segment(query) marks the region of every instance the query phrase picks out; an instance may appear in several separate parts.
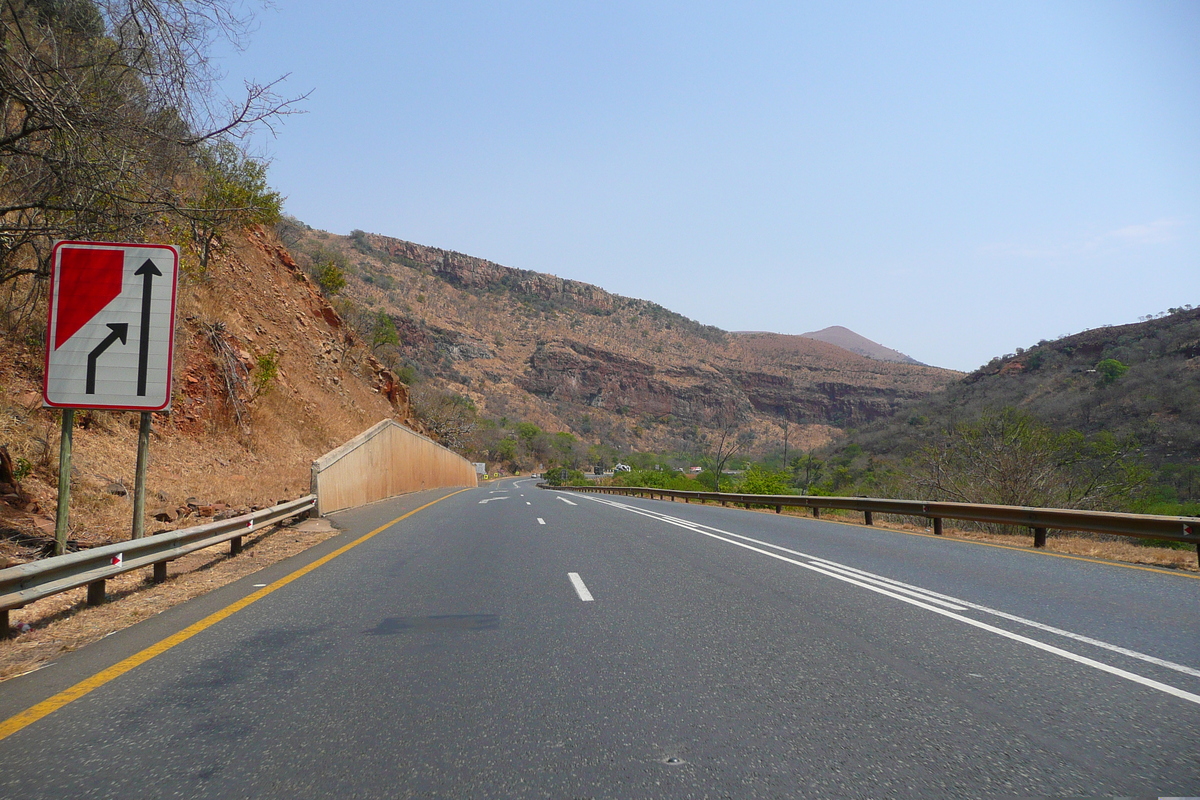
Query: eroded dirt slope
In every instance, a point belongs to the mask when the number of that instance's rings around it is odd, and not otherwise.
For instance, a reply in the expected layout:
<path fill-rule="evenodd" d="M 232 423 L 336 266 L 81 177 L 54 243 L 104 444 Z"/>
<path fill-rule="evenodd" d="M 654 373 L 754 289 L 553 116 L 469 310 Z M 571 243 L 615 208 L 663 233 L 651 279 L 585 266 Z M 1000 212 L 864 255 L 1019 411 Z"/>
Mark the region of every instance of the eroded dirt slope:
<path fill-rule="evenodd" d="M 179 290 L 172 411 L 154 415 L 147 507 L 160 518 L 147 521 L 148 533 L 194 523 L 209 515 L 229 514 L 306 494 L 311 461 L 388 416 L 415 427 L 409 413 L 406 390 L 350 331 L 271 232 L 257 227 L 227 240 L 201 275 L 185 255 Z M 24 494 L 0 503 L 0 565 L 36 556 L 53 538 L 60 412 L 41 408 L 42 344 L 39 330 L 7 334 L 0 366 L 0 444 L 6 444 Z M 138 417 L 136 413 L 78 412 L 72 475 L 71 544 L 84 547 L 128 537 L 131 525 Z"/>

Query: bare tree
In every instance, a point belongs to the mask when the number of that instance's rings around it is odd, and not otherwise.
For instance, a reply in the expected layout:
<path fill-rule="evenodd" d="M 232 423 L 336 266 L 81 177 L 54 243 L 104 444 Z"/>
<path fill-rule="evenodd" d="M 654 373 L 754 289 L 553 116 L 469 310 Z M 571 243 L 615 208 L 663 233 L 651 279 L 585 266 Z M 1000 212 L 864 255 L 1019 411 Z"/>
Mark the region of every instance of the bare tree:
<path fill-rule="evenodd" d="M 921 450 L 913 460 L 911 475 L 915 489 L 928 499 L 1021 506 L 1101 509 L 1126 507 L 1147 483 L 1150 473 L 1140 466 L 1137 442 L 1101 435 L 1088 439 L 1076 431 L 1057 432 L 1028 415 L 1010 408 L 999 411 L 987 411 L 975 420 L 958 424 Z"/>
<path fill-rule="evenodd" d="M 450 449 L 461 452 L 467 447 L 478 425 L 478 416 L 474 405 L 470 399 L 435 386 L 430 382 L 424 382 L 410 389 L 410 399 L 414 413 L 430 432 L 434 434 L 441 444 Z"/>
<path fill-rule="evenodd" d="M 31 301 L 41 292 L 41 280 L 26 281 L 19 292 L 10 284 L 47 275 L 49 248 L 55 239 L 108 239 L 124 237 L 191 206 L 200 144 L 220 139 L 229 141 L 293 112 L 295 103 L 274 93 L 278 83 L 246 84 L 243 98 L 231 101 L 215 92 L 217 74 L 207 56 L 218 36 L 239 43 L 250 21 L 239 14 L 236 0 L 0 0 L 0 203 L 0 286 L 7 284 L 9 311 Z"/>
<path fill-rule="evenodd" d="M 741 416 L 735 408 L 721 408 L 712 414 L 708 422 L 708 432 L 706 436 L 707 452 L 702 460 L 708 462 L 714 474 L 714 491 L 720 491 L 720 484 L 723 471 L 730 459 L 748 449 L 753 442 L 755 437 L 752 431 L 741 428 Z"/>

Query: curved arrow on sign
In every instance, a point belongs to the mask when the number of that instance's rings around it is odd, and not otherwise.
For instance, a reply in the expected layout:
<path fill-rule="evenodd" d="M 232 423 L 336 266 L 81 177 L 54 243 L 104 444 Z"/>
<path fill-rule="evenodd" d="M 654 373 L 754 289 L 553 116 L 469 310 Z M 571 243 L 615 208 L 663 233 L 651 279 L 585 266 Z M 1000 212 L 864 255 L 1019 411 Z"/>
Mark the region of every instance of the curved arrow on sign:
<path fill-rule="evenodd" d="M 90 352 L 87 358 L 86 389 L 86 394 L 95 394 L 96 364 L 98 359 L 118 338 L 123 346 L 127 342 L 128 323 L 110 323 L 106 326 L 111 329 L 111 333 L 95 348 Z"/>

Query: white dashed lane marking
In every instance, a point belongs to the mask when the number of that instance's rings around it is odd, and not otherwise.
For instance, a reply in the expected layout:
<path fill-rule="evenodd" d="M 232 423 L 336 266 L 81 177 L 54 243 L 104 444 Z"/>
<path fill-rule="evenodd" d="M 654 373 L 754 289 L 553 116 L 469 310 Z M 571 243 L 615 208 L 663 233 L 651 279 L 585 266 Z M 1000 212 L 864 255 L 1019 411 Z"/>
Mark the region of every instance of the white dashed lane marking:
<path fill-rule="evenodd" d="M 581 578 L 578 573 L 568 573 L 568 577 L 581 600 L 585 602 L 593 602 L 594 598 Z"/>

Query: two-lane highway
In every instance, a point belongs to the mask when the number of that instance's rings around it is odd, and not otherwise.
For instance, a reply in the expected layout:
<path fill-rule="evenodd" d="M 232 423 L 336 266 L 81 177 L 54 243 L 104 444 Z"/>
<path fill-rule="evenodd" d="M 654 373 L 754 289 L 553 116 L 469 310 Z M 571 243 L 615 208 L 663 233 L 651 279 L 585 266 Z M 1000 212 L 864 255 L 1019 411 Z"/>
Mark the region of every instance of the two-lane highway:
<path fill-rule="evenodd" d="M 130 629 L 39 672 L 0 685 L 0 797 L 785 797 L 1183 795 L 1200 793 L 1200 625 L 1195 614 L 1200 582 L 1189 576 L 734 509 L 540 490 L 529 479 L 455 492 L 424 493 L 334 515 L 344 534 L 318 550 Z"/>

